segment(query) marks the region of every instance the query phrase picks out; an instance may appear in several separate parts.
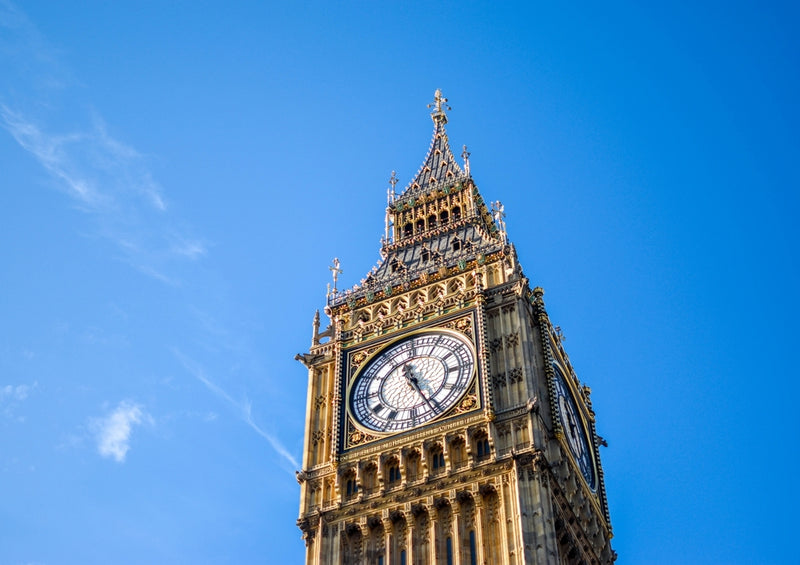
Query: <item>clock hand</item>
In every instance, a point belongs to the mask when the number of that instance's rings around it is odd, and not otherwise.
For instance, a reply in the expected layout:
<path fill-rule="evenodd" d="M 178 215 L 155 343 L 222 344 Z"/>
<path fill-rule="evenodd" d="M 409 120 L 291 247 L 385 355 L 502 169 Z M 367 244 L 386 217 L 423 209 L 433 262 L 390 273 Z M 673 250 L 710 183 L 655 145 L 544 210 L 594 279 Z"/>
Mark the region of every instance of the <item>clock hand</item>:
<path fill-rule="evenodd" d="M 413 373 L 413 369 L 410 364 L 403 365 L 403 374 L 407 382 L 419 395 L 435 413 L 436 409 L 431 402 L 422 392 L 420 388 L 417 376 Z"/>

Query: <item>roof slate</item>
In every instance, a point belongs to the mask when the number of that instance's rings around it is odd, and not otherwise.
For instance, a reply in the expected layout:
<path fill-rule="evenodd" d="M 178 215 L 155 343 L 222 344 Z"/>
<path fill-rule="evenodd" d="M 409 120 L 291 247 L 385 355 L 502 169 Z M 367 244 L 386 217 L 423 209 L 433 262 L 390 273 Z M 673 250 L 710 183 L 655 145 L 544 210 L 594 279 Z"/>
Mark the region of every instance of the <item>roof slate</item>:
<path fill-rule="evenodd" d="M 468 178 L 466 174 L 458 164 L 451 150 L 445 127 L 445 120 L 434 118 L 434 130 L 432 140 L 427 154 L 422 165 L 413 179 L 397 199 L 401 200 L 429 193 L 435 189 Z"/>

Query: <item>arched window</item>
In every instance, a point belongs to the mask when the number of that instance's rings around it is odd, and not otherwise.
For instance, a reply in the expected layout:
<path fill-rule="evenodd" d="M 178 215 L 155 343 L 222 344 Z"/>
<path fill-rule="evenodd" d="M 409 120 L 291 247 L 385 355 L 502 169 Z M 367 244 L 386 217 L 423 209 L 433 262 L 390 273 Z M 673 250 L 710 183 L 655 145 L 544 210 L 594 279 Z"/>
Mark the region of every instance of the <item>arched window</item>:
<path fill-rule="evenodd" d="M 457 468 L 466 464 L 466 447 L 463 438 L 457 436 L 450 444 L 450 457 L 452 464 Z"/>
<path fill-rule="evenodd" d="M 410 223 L 406 223 L 403 227 L 403 236 L 406 237 L 411 237 L 413 234 L 413 224 L 409 222 Z"/>
<path fill-rule="evenodd" d="M 424 263 L 425 262 L 429 261 L 430 257 L 430 253 L 429 249 L 425 248 L 423 248 L 421 252 L 421 259 Z"/>
<path fill-rule="evenodd" d="M 452 539 L 449 535 L 446 539 L 446 561 L 447 565 L 453 565 L 453 554 Z"/>
<path fill-rule="evenodd" d="M 441 447 L 437 445 L 432 448 L 430 452 L 431 465 L 431 469 L 434 474 L 444 471 L 445 467 L 445 461 L 443 451 Z"/>
<path fill-rule="evenodd" d="M 476 453 L 477 459 L 487 459 L 490 455 L 490 446 L 488 438 L 486 435 L 481 435 L 476 438 Z"/>
<path fill-rule="evenodd" d="M 424 219 L 418 219 L 416 223 L 416 228 L 415 233 L 419 234 L 425 231 L 425 223 Z"/>
<path fill-rule="evenodd" d="M 358 486 L 356 478 L 356 475 L 354 471 L 350 471 L 344 475 L 345 485 L 345 489 L 344 493 L 346 499 L 350 499 L 357 495 L 358 491 Z"/>
<path fill-rule="evenodd" d="M 475 535 L 475 531 L 470 529 L 469 536 L 469 553 L 470 565 L 477 565 L 477 557 Z"/>
<path fill-rule="evenodd" d="M 387 484 L 390 488 L 398 484 L 401 480 L 401 476 L 399 462 L 396 457 L 393 457 L 387 461 L 386 466 L 386 476 Z"/>
<path fill-rule="evenodd" d="M 309 507 L 312 509 L 318 508 L 320 504 L 321 494 L 321 486 L 317 484 L 309 484 Z"/>
<path fill-rule="evenodd" d="M 406 458 L 406 477 L 408 481 L 414 481 L 418 479 L 420 474 L 420 456 L 419 452 L 415 450 L 410 453 Z"/>
<path fill-rule="evenodd" d="M 443 210 L 439 215 L 440 221 L 441 224 L 445 224 L 448 223 L 449 219 L 449 215 L 447 210 Z"/>
<path fill-rule="evenodd" d="M 433 229 L 437 227 L 437 217 L 434 213 L 428 217 L 428 229 Z"/>
<path fill-rule="evenodd" d="M 461 212 L 460 207 L 456 206 L 452 208 L 452 213 L 453 221 L 458 221 L 461 217 Z"/>
<path fill-rule="evenodd" d="M 461 240 L 457 238 L 452 239 L 452 246 L 454 251 L 459 251 L 461 248 L 461 244 L 462 246 Z"/>
<path fill-rule="evenodd" d="M 364 494 L 368 495 L 377 491 L 377 468 L 376 464 L 371 462 L 372 463 L 367 464 L 362 473 L 362 483 Z"/>

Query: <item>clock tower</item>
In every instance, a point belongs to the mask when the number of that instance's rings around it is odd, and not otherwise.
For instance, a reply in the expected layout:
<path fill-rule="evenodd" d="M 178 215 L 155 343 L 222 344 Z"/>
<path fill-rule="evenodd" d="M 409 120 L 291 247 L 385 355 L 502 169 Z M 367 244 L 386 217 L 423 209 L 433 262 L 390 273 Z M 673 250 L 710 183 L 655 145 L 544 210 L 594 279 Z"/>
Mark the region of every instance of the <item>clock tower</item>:
<path fill-rule="evenodd" d="M 308 390 L 299 517 L 309 565 L 394 565 L 603 564 L 615 561 L 604 483 L 589 387 L 579 381 L 564 349 L 560 330 L 549 321 L 541 287 L 532 288 L 507 237 L 502 204 L 486 204 L 472 178 L 465 146 L 460 166 L 451 150 L 446 132 L 448 102 L 437 89 L 432 105 L 433 137 L 426 158 L 413 180 L 398 194 L 394 172 L 390 181 L 380 260 L 356 288 L 338 290 L 339 261 L 335 258 L 325 312 L 331 323 L 321 332 L 319 312 L 314 318 L 310 351 L 296 357 L 308 368 Z"/>

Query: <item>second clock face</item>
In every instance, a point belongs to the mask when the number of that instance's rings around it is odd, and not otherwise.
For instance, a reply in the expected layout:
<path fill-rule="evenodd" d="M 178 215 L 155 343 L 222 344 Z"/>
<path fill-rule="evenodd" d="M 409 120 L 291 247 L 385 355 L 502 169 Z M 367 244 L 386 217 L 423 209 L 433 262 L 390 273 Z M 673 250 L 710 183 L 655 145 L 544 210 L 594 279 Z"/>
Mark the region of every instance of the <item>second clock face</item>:
<path fill-rule="evenodd" d="M 349 389 L 349 407 L 353 416 L 362 427 L 375 432 L 390 433 L 408 430 L 431 421 L 441 415 L 456 404 L 467 390 L 475 370 L 475 356 L 471 344 L 456 333 L 442 330 L 433 330 L 406 337 L 392 343 L 372 357 L 355 378 Z"/>
<path fill-rule="evenodd" d="M 595 489 L 595 472 L 590 445 L 582 420 L 579 415 L 577 407 L 567 384 L 562 369 L 554 363 L 555 375 L 555 385 L 557 396 L 559 418 L 571 451 L 577 462 L 581 472 L 590 487 Z"/>

